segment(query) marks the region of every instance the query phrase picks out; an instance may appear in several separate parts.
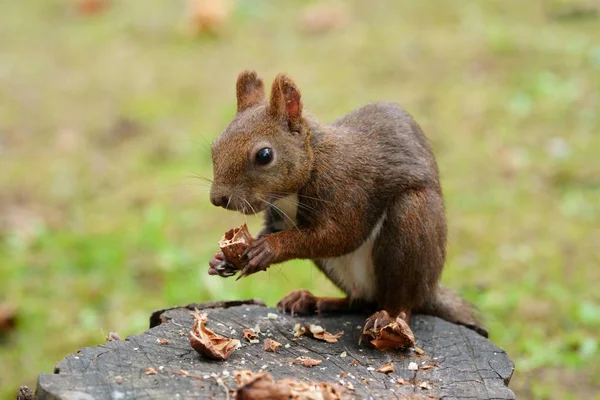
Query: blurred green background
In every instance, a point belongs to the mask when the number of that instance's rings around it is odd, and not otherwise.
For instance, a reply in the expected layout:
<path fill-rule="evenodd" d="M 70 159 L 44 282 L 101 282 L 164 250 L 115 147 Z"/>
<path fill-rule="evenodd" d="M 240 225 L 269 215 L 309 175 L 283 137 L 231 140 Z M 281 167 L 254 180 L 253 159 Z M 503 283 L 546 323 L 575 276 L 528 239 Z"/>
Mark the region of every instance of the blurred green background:
<path fill-rule="evenodd" d="M 194 12 L 182 1 L 21 0 L 0 2 L 0 302 L 6 315 L 15 310 L 16 328 L 7 327 L 0 340 L 0 398 L 13 398 L 20 384 L 35 386 L 37 373 L 50 373 L 59 360 L 82 347 L 101 344 L 110 330 L 125 336 L 146 330 L 151 310 L 213 299 L 262 298 L 271 305 L 290 290 L 305 287 L 320 295 L 338 293 L 309 262 L 290 262 L 238 282 L 205 274 L 223 231 L 247 221 L 256 233 L 261 219 L 213 208 L 208 201 L 208 185 L 195 175 L 212 176 L 208 145 L 235 115 L 235 78 L 242 69 L 256 69 L 268 84 L 278 72 L 288 72 L 300 86 L 307 111 L 328 122 L 369 101 L 397 101 L 413 114 L 431 140 L 440 165 L 449 221 L 449 253 L 443 281 L 480 307 L 495 343 L 507 350 L 517 366 L 511 386 L 519 398 L 592 398 L 600 393 L 600 301 L 600 117 L 600 18 L 597 3 L 570 1 L 379 1 L 316 2 L 198 1 Z"/>

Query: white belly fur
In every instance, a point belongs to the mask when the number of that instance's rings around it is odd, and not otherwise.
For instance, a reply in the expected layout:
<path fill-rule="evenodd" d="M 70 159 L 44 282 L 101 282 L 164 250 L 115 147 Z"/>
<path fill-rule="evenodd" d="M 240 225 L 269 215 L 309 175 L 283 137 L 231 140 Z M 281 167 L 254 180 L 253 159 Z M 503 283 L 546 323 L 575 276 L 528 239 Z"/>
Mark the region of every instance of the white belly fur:
<path fill-rule="evenodd" d="M 346 290 L 350 297 L 370 301 L 374 300 L 376 284 L 374 266 L 372 258 L 372 253 L 373 245 L 381 230 L 386 214 L 384 213 L 371 232 L 367 240 L 358 248 L 354 252 L 338 257 L 326 259 L 322 260 L 324 266 L 330 274 L 336 278 Z"/>

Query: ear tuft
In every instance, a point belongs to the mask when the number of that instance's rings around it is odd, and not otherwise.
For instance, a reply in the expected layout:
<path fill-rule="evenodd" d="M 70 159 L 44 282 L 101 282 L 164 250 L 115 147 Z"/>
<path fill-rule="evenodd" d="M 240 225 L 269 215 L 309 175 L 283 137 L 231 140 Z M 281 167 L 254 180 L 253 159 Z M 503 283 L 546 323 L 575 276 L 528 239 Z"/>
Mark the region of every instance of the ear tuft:
<path fill-rule="evenodd" d="M 302 118 L 302 109 L 301 94 L 293 80 L 285 74 L 279 74 L 275 79 L 272 86 L 269 110 L 274 117 L 286 120 L 291 131 L 298 131 L 300 127 Z"/>
<path fill-rule="evenodd" d="M 250 107 L 254 106 L 263 102 L 265 97 L 263 80 L 253 71 L 246 70 L 239 74 L 236 85 L 237 103 L 237 112 L 240 112 Z"/>

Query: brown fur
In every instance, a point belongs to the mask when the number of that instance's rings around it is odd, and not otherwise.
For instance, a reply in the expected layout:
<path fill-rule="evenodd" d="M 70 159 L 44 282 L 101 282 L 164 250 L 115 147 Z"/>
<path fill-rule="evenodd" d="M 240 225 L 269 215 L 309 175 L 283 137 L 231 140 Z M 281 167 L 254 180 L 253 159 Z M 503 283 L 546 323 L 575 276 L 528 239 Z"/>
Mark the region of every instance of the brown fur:
<path fill-rule="evenodd" d="M 384 218 L 371 253 L 374 266 L 376 293 L 375 304 L 393 316 L 412 309 L 425 311 L 449 320 L 471 326 L 478 326 L 470 306 L 456 294 L 440 288 L 438 283 L 446 255 L 446 221 L 436 161 L 425 137 L 412 117 L 396 104 L 388 103 L 368 104 L 327 125 L 322 125 L 304 113 L 300 91 L 288 76 L 280 73 L 273 82 L 270 99 L 265 101 L 263 83 L 254 72 L 242 72 L 237 81 L 238 114 L 213 145 L 214 182 L 211 191 L 211 200 L 214 204 L 248 213 L 266 211 L 265 227 L 248 252 L 250 262 L 243 275 L 265 269 L 271 264 L 297 258 L 310 259 L 347 294 L 348 300 L 322 300 L 319 309 L 348 308 L 351 303 L 369 302 L 355 294 L 342 279 L 337 279 L 324 266 L 323 260 L 351 253 L 365 242 L 379 221 Z M 285 218 L 271 203 L 287 194 L 297 194 L 299 202 L 294 229 L 278 230 L 275 223 Z M 254 163 L 255 154 L 262 147 L 271 147 L 276 155 L 274 161 L 265 167 Z M 296 291 L 297 306 L 315 306 L 318 302 L 307 295 L 298 296 Z"/>

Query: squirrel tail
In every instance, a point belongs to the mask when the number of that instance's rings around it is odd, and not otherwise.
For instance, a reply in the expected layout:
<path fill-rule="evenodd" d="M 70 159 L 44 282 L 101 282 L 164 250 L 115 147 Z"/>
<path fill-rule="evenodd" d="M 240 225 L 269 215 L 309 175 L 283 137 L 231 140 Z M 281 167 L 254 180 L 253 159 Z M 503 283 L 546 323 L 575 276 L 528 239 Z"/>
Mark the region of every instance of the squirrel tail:
<path fill-rule="evenodd" d="M 488 331 L 477 318 L 477 312 L 473 305 L 472 305 L 458 294 L 458 293 L 438 284 L 438 287 L 432 296 L 421 306 L 414 309 L 414 312 L 436 316 L 448 321 L 462 325 L 475 331 L 486 338 L 488 337 Z"/>

